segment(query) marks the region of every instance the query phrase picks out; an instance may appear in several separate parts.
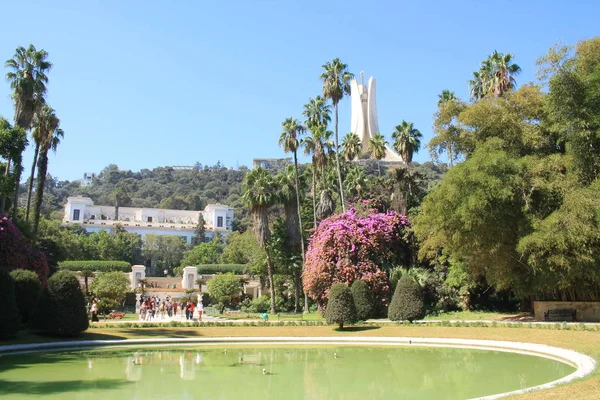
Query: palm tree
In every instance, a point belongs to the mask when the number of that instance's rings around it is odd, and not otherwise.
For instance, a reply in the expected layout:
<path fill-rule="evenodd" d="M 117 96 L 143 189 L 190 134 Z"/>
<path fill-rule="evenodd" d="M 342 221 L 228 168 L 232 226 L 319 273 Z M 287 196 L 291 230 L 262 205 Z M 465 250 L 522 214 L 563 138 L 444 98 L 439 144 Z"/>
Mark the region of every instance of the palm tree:
<path fill-rule="evenodd" d="M 473 79 L 469 81 L 471 88 L 471 96 L 477 101 L 490 93 L 499 97 L 516 87 L 516 83 L 515 76 L 521 72 L 521 68 L 516 64 L 512 63 L 514 55 L 510 53 L 505 54 L 494 51 L 488 58 L 481 63 L 480 70 L 473 73 Z"/>
<path fill-rule="evenodd" d="M 337 171 L 342 210 L 345 211 L 343 188 L 339 158 L 338 122 L 339 118 L 338 113 L 338 107 L 339 101 L 343 98 L 344 94 L 350 95 L 350 80 L 354 78 L 353 74 L 349 72 L 347 64 L 342 63 L 339 58 L 335 58 L 332 62 L 328 62 L 323 65 L 324 72 L 320 75 L 320 79 L 323 80 L 323 97 L 326 99 L 331 99 L 333 104 L 335 115 L 335 149 L 336 167 Z"/>
<path fill-rule="evenodd" d="M 415 129 L 412 122 L 410 123 L 403 120 L 401 124 L 395 127 L 391 137 L 394 139 L 394 147 L 400 154 L 405 162 L 408 164 L 412 163 L 413 154 L 419 151 L 421 143 L 420 140 L 422 136 L 419 130 Z"/>
<path fill-rule="evenodd" d="M 369 147 L 371 150 L 372 159 L 373 158 L 377 160 L 378 171 L 378 175 L 381 176 L 380 160 L 384 158 L 386 153 L 386 145 L 389 143 L 385 140 L 384 136 L 377 132 L 370 140 Z"/>
<path fill-rule="evenodd" d="M 304 148 L 304 154 L 312 156 L 312 181 L 313 203 L 313 211 L 314 227 L 317 228 L 316 195 L 316 175 L 318 171 L 321 175 L 323 169 L 327 163 L 327 154 L 333 145 L 331 141 L 332 131 L 327 131 L 325 125 L 314 125 L 309 130 L 309 134 L 304 137 L 301 142 Z"/>
<path fill-rule="evenodd" d="M 245 177 L 243 186 L 244 190 L 243 199 L 246 204 L 251 210 L 253 218 L 253 229 L 259 246 L 265 251 L 270 294 L 270 308 L 271 313 L 275 314 L 275 296 L 273 276 L 273 267 L 268 246 L 271 234 L 268 218 L 268 210 L 276 201 L 276 186 L 272 176 L 269 172 L 261 167 L 259 167 L 249 172 Z"/>
<path fill-rule="evenodd" d="M 305 123 L 309 130 L 310 129 L 315 126 L 322 125 L 326 127 L 331 120 L 331 115 L 330 117 L 331 110 L 329 104 L 327 104 L 325 99 L 320 96 L 316 96 L 316 98 L 309 98 L 309 102 L 304 105 L 303 116 L 306 118 Z"/>
<path fill-rule="evenodd" d="M 42 202 L 48 164 L 48 152 L 51 148 L 54 152 L 64 135 L 63 130 L 59 128 L 60 122 L 56 115 L 54 109 L 45 103 L 40 110 L 36 114 L 34 120 L 34 125 L 42 131 L 42 140 L 40 144 L 40 149 L 38 163 L 38 172 L 36 188 L 36 193 L 34 205 L 34 229 L 33 227 L 34 239 L 37 234 L 41 212 Z"/>
<path fill-rule="evenodd" d="M 31 128 L 34 115 L 45 101 L 46 85 L 48 81 L 46 74 L 51 68 L 52 64 L 47 60 L 48 54 L 45 50 L 37 50 L 31 43 L 27 49 L 21 46 L 16 49 L 13 57 L 5 62 L 5 67 L 10 69 L 10 72 L 6 73 L 6 79 L 10 82 L 10 86 L 13 91 L 12 96 L 14 103 L 15 110 L 14 119 L 16 125 L 26 130 Z M 20 183 L 21 168 L 15 170 L 16 176 L 13 210 L 13 219 L 16 218 L 18 191 Z M 7 173 L 10 168 L 10 160 L 7 160 Z"/>
<path fill-rule="evenodd" d="M 348 170 L 345 181 L 346 189 L 350 194 L 356 198 L 360 198 L 363 190 L 366 185 L 366 179 L 364 171 L 360 166 L 356 165 Z"/>
<path fill-rule="evenodd" d="M 300 199 L 298 172 L 297 152 L 299 145 L 298 137 L 306 132 L 306 128 L 299 123 L 295 118 L 287 118 L 282 124 L 284 130 L 281 134 L 279 140 L 279 145 L 283 147 L 285 153 L 292 152 L 294 157 L 294 169 L 296 194 L 294 195 L 296 202 L 296 208 L 298 220 L 299 239 L 302 258 L 302 271 L 305 264 L 305 254 L 303 235 L 303 230 L 301 214 Z M 308 313 L 308 296 L 305 292 L 305 300 L 304 311 Z"/>
<path fill-rule="evenodd" d="M 439 106 L 450 101 L 453 101 L 457 99 L 454 92 L 449 90 L 443 90 L 441 94 L 439 95 L 438 96 L 438 106 Z"/>
<path fill-rule="evenodd" d="M 115 216 L 114 221 L 118 221 L 119 212 L 119 208 L 122 206 L 126 206 L 127 205 L 131 202 L 131 198 L 126 190 L 120 187 L 116 187 L 113 193 L 113 194 L 115 201 Z"/>
<path fill-rule="evenodd" d="M 360 154 L 361 150 L 361 141 L 358 135 L 355 133 L 350 132 L 344 136 L 342 143 L 343 150 L 346 161 L 350 162 L 356 158 Z"/>
<path fill-rule="evenodd" d="M 4 179 L 6 183 L 10 182 L 9 175 L 10 162 L 12 160 L 14 176 L 19 175 L 22 168 L 22 154 L 28 143 L 27 136 L 24 129 L 17 126 L 13 127 L 6 119 L 0 117 L 0 133 L 2 144 L 0 147 L 0 156 L 7 160 L 5 167 Z M 6 205 L 6 197 L 10 189 L 9 185 L 4 185 L 0 198 L 0 214 L 4 213 Z M 16 209 L 14 206 L 13 211 Z"/>

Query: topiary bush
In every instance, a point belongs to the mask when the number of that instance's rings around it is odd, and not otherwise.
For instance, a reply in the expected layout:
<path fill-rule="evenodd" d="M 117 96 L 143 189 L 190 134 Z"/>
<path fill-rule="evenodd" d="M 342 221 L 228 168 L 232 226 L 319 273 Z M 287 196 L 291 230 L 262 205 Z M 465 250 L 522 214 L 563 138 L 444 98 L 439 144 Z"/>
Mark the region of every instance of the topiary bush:
<path fill-rule="evenodd" d="M 388 318 L 393 321 L 402 321 L 407 320 L 411 322 L 418 319 L 422 319 L 425 315 L 425 312 L 422 291 L 420 285 L 411 277 L 407 275 L 403 275 L 398 282 L 390 305 L 388 311 Z"/>
<path fill-rule="evenodd" d="M 339 324 L 339 329 L 343 329 L 344 323 L 353 323 L 357 322 L 357 313 L 351 289 L 345 285 L 340 283 L 332 286 L 329 293 L 329 297 L 325 314 L 325 317 L 328 324 Z"/>
<path fill-rule="evenodd" d="M 131 267 L 130 263 L 123 261 L 105 261 L 99 260 L 81 261 L 75 260 L 77 261 L 63 261 L 58 264 L 59 270 L 75 271 L 74 272 L 87 270 L 95 272 L 131 272 Z"/>
<path fill-rule="evenodd" d="M 0 305 L 2 309 L 0 313 L 0 339 L 12 338 L 18 332 L 20 325 L 20 318 L 15 296 L 15 285 L 14 280 L 8 272 L 0 268 Z"/>
<path fill-rule="evenodd" d="M 75 336 L 86 330 L 89 325 L 85 304 L 84 296 L 75 274 L 69 271 L 59 271 L 50 278 L 31 319 L 31 324 L 33 328 L 37 329 L 46 334 L 61 336 Z"/>
<path fill-rule="evenodd" d="M 352 283 L 351 289 L 354 302 L 356 308 L 357 318 L 360 321 L 364 321 L 371 317 L 373 312 L 374 304 L 373 297 L 370 291 L 368 286 L 363 280 L 357 280 Z"/>
<path fill-rule="evenodd" d="M 18 269 L 20 270 L 13 270 L 10 274 L 14 280 L 15 288 L 15 297 L 21 318 L 21 320 L 24 324 L 28 324 L 30 322 L 30 318 L 38 302 L 42 292 L 42 286 L 37 274 L 31 271 Z"/>

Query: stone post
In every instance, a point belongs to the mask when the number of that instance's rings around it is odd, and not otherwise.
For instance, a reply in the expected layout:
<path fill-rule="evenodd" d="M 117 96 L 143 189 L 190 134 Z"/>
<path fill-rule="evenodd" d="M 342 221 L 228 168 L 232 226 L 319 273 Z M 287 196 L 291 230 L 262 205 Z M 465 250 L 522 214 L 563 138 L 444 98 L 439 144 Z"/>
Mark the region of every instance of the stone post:
<path fill-rule="evenodd" d="M 182 288 L 183 290 L 192 289 L 198 289 L 198 285 L 195 283 L 198 278 L 198 271 L 196 267 L 192 266 L 186 266 L 183 271 Z"/>
<path fill-rule="evenodd" d="M 131 282 L 131 288 L 135 289 L 138 285 L 139 280 L 144 279 L 145 279 L 146 275 L 146 267 L 143 265 L 134 265 L 133 267 L 132 265 Z"/>

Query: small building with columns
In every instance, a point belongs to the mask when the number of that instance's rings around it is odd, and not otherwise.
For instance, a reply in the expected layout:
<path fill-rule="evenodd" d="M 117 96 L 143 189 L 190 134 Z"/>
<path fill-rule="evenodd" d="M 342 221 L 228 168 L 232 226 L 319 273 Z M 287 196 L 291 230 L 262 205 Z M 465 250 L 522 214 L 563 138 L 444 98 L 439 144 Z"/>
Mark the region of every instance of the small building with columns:
<path fill-rule="evenodd" d="M 140 234 L 143 238 L 148 234 L 182 236 L 189 243 L 194 235 L 198 222 L 199 216 L 202 215 L 205 221 L 206 237 L 210 238 L 218 232 L 226 235 L 231 232 L 234 214 L 233 208 L 220 204 L 210 204 L 202 211 L 194 211 L 150 208 L 118 207 L 118 220 L 115 216 L 115 206 L 96 206 L 90 197 L 68 197 L 63 218 L 63 225 L 80 224 L 89 232 L 97 232 L 101 230 L 109 230 L 117 223 L 129 232 Z"/>

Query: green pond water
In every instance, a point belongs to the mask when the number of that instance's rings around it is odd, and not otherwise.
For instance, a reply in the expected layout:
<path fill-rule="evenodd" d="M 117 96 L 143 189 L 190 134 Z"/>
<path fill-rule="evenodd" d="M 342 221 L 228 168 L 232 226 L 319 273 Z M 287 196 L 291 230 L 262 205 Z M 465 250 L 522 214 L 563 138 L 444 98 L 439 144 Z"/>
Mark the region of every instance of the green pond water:
<path fill-rule="evenodd" d="M 573 372 L 574 368 L 560 362 L 539 357 L 492 351 L 447 348 L 334 346 L 243 346 L 214 347 L 198 345 L 191 347 L 116 348 L 0 356 L 0 398 L 4 400 L 38 398 L 49 399 L 141 399 L 274 399 L 465 399 L 515 390 L 556 380 Z"/>

